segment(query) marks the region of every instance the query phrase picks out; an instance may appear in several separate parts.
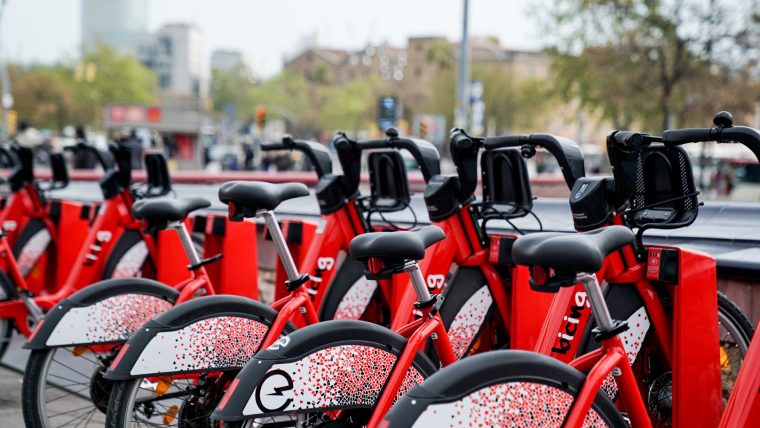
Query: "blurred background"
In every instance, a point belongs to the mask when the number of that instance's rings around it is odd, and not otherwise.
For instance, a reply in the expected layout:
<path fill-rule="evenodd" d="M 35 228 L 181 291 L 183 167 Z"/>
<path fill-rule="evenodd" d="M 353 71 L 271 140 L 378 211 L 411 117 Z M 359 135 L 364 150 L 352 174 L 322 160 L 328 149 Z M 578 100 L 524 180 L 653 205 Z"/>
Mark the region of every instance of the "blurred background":
<path fill-rule="evenodd" d="M 278 140 L 286 133 L 327 143 L 337 129 L 359 138 L 378 137 L 387 126 L 432 141 L 445 154 L 448 130 L 456 125 L 475 135 L 544 132 L 567 136 L 582 145 L 590 174 L 607 172 L 604 137 L 612 129 L 635 129 L 657 134 L 670 127 L 709 126 L 715 111 L 730 110 L 736 123 L 760 128 L 760 90 L 759 79 L 760 6 L 756 0 L 475 0 L 360 1 L 130 0 L 0 0 L 0 85 L 2 89 L 2 136 L 36 148 L 41 163 L 48 152 L 84 138 L 102 145 L 112 139 L 135 149 L 134 165 L 139 167 L 141 150 L 164 150 L 173 168 L 214 172 L 232 170 L 298 170 L 308 167 L 293 155 L 263 155 L 259 144 Z M 705 198 L 760 202 L 760 169 L 747 149 L 712 144 L 690 147 L 698 183 Z M 539 155 L 530 162 L 535 173 L 558 174 L 557 166 Z M 86 158 L 78 166 L 91 167 Z"/>

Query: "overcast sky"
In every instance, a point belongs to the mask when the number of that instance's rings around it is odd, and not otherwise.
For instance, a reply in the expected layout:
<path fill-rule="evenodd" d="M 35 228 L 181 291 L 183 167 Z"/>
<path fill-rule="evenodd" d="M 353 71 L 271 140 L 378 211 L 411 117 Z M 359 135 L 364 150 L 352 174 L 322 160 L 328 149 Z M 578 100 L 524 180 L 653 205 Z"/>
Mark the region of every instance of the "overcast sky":
<path fill-rule="evenodd" d="M 168 22 L 193 22 L 204 30 L 207 57 L 214 48 L 240 49 L 259 75 L 271 75 L 281 68 L 284 56 L 294 53 L 305 36 L 316 34 L 319 45 L 343 48 L 357 48 L 366 44 L 386 41 L 402 47 L 408 36 L 441 35 L 457 40 L 461 35 L 462 0 L 149 0 L 148 27 L 153 30 Z M 80 0 L 7 0 L 0 33 L 0 45 L 3 57 L 22 62 L 50 62 L 77 56 L 80 42 Z M 535 20 L 531 18 L 530 4 L 543 1 L 495 0 L 470 0 L 470 15 L 471 35 L 493 35 L 499 37 L 503 45 L 514 48 L 536 48 L 540 46 Z"/>

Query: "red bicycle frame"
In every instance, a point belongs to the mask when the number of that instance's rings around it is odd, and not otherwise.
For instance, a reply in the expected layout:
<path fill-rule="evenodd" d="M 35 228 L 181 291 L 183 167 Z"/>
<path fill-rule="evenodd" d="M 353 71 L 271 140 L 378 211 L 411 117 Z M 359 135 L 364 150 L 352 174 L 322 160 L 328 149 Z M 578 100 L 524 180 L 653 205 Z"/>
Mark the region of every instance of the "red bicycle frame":
<path fill-rule="evenodd" d="M 533 292 L 528 285 L 529 272 L 526 266 L 510 266 L 510 286 L 506 286 L 501 276 L 491 261 L 491 247 L 482 245 L 479 227 L 472 213 L 470 204 L 466 204 L 455 214 L 440 222 L 432 223 L 444 230 L 447 238 L 428 249 L 424 259 L 418 263 L 424 273 L 429 290 L 434 294 L 443 291 L 443 280 L 448 275 L 453 264 L 461 267 L 476 266 L 483 272 L 492 295 L 498 317 L 509 332 L 511 349 L 532 349 L 538 339 L 544 319 L 544 308 L 548 310 L 552 297 Z M 393 284 L 386 280 L 380 282 L 381 288 L 387 295 L 391 295 L 396 311 L 390 328 L 396 331 L 413 320 L 415 293 L 406 278 L 398 277 L 407 283 Z"/>
<path fill-rule="evenodd" d="M 336 211 L 322 216 L 318 227 L 302 262 L 303 271 L 309 274 L 311 278 L 309 289 L 315 309 L 320 306 L 327 289 L 337 270 L 337 257 L 341 251 L 347 253 L 349 243 L 354 237 L 366 232 L 366 225 L 360 214 L 356 199 L 349 200 L 343 207 Z"/>
<path fill-rule="evenodd" d="M 673 426 L 717 426 L 721 412 L 721 383 L 718 355 L 715 344 L 719 342 L 716 296 L 717 292 L 716 267 L 714 258 L 698 252 L 678 248 L 649 246 L 647 262 L 639 261 L 630 246 L 608 256 L 602 268 L 596 275 L 613 287 L 617 284 L 633 284 L 642 298 L 666 367 L 673 372 Z M 603 381 L 616 367 L 622 374 L 616 378 L 623 404 L 635 426 L 649 426 L 649 418 L 641 397 L 644 392 L 634 377 L 629 360 L 621 341 L 616 337 L 603 341 L 600 349 L 574 359 L 591 314 L 589 306 L 577 303 L 585 302 L 586 291 L 581 283 L 574 287 L 562 288 L 555 296 L 535 351 L 568 363 L 579 370 L 588 372 L 588 376 L 566 422 L 566 426 L 580 426 Z M 667 288 L 673 302 L 672 316 L 667 313 L 651 280 L 654 269 L 659 269 L 659 254 L 665 249 L 678 251 L 678 281 Z"/>
<path fill-rule="evenodd" d="M 0 302 L 0 313 L 4 318 L 13 319 L 17 328 L 27 337 L 31 335 L 32 331 L 27 321 L 30 314 L 30 306 L 35 306 L 44 312 L 48 310 L 59 301 L 86 286 L 101 280 L 106 262 L 115 244 L 125 230 L 135 230 L 140 232 L 150 255 L 155 257 L 156 251 L 156 242 L 152 235 L 142 233 L 140 222 L 131 216 L 131 209 L 133 198 L 129 190 L 123 190 L 117 196 L 107 199 L 101 207 L 102 211 L 96 218 L 77 257 L 78 261 L 68 275 L 66 281 L 60 289 L 52 294 L 38 296 L 31 298 L 32 304 L 24 298 L 10 301 Z M 16 271 L 12 275 L 20 275 L 15 263 L 8 263 L 9 272 Z M 22 280 L 16 284 L 25 284 Z"/>

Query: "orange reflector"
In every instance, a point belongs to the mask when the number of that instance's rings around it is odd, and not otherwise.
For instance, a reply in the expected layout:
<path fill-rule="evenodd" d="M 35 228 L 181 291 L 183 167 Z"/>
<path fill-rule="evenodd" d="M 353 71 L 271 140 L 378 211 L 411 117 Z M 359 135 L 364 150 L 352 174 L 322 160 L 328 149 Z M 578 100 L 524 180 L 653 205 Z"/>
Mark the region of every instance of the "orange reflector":
<path fill-rule="evenodd" d="M 164 377 L 159 377 L 155 390 L 156 395 L 161 396 L 165 394 L 168 390 L 172 384 L 172 381 L 170 377 L 162 376 Z"/>
<path fill-rule="evenodd" d="M 84 354 L 87 350 L 87 347 L 82 345 L 81 345 L 74 347 L 74 349 L 72 350 L 72 354 L 77 357 L 79 357 Z"/>
<path fill-rule="evenodd" d="M 165 425 L 171 425 L 175 418 L 176 418 L 178 411 L 178 406 L 176 405 L 172 405 L 167 409 L 166 413 L 163 417 L 163 421 Z"/>
<path fill-rule="evenodd" d="M 718 349 L 720 349 L 720 367 L 724 369 L 730 368 L 730 362 L 729 357 L 727 352 L 723 346 L 722 346 Z"/>

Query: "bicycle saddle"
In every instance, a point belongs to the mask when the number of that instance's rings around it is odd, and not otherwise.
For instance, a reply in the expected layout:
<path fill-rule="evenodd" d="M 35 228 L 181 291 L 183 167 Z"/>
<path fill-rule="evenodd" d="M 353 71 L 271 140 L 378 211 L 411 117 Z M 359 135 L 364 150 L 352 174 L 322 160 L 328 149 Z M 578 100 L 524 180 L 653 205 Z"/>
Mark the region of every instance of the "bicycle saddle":
<path fill-rule="evenodd" d="M 290 199 L 309 195 L 309 189 L 302 183 L 271 183 L 252 181 L 231 181 L 223 184 L 220 188 L 218 193 L 220 201 L 230 206 L 230 219 L 239 220 L 245 217 L 253 217 L 258 210 L 273 210 L 283 201 Z"/>
<path fill-rule="evenodd" d="M 597 272 L 601 267 L 606 256 L 613 252 L 634 242 L 634 233 L 629 229 L 622 226 L 610 226 L 605 228 L 583 233 L 555 233 L 551 232 L 531 234 L 517 239 L 513 247 L 513 257 L 516 263 L 531 266 L 537 265 L 551 268 L 557 271 L 592 273 Z"/>
<path fill-rule="evenodd" d="M 150 222 L 163 222 L 182 221 L 186 218 L 188 214 L 196 210 L 209 207 L 211 205 L 209 201 L 200 197 L 182 199 L 168 198 L 142 199 L 133 204 L 132 213 L 136 219 L 143 219 Z"/>
<path fill-rule="evenodd" d="M 371 258 L 411 260 L 420 260 L 424 258 L 426 248 L 443 239 L 446 235 L 438 226 L 426 226 L 418 230 L 413 231 L 378 232 L 363 234 L 353 238 L 349 246 L 349 252 L 352 258 L 361 261 Z"/>

